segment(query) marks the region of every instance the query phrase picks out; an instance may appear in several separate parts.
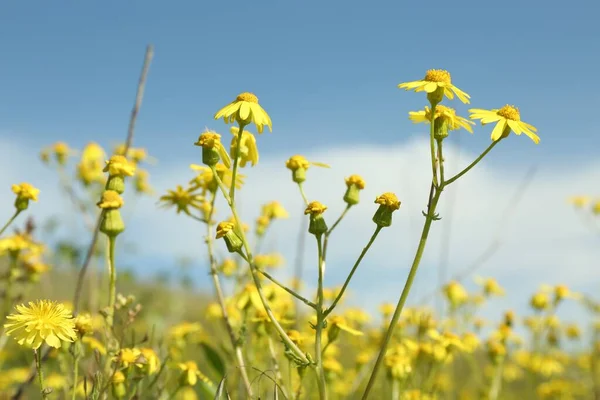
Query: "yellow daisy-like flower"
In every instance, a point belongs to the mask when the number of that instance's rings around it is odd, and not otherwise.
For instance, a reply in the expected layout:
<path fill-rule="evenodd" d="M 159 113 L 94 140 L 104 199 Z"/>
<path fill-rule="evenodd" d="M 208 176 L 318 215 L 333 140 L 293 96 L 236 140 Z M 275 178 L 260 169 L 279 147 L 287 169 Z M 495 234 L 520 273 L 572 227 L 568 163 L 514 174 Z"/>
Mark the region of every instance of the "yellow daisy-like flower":
<path fill-rule="evenodd" d="M 388 192 L 381 195 L 376 198 L 375 203 L 378 204 L 385 206 L 392 210 L 398 210 L 400 207 L 400 202 L 395 194 L 390 192 Z"/>
<path fill-rule="evenodd" d="M 36 188 L 32 185 L 28 183 L 23 183 L 19 184 L 13 184 L 10 189 L 16 194 L 17 198 L 17 202 L 24 202 L 28 204 L 29 200 L 37 201 L 40 190 Z"/>
<path fill-rule="evenodd" d="M 220 139 L 221 135 L 213 131 L 207 130 L 200 135 L 198 139 L 194 144 L 197 146 L 200 146 L 204 148 L 215 149 L 218 153 L 221 160 L 225 165 L 228 169 L 231 165 L 231 160 L 228 153 L 222 143 Z"/>
<path fill-rule="evenodd" d="M 486 110 L 484 109 L 469 109 L 471 119 L 480 119 L 483 126 L 490 123 L 496 123 L 491 135 L 491 140 L 496 141 L 508 136 L 511 131 L 518 135 L 525 133 L 534 143 L 538 144 L 540 140 L 539 136 L 536 135 L 537 129 L 533 126 L 522 121 L 521 120 L 519 109 L 516 106 L 506 105 L 499 109 Z"/>
<path fill-rule="evenodd" d="M 471 125 L 475 125 L 475 123 L 463 117 L 458 116 L 453 108 L 448 107 L 441 105 L 437 105 L 435 111 L 435 118 L 436 120 L 440 119 L 447 123 L 448 130 L 457 130 L 462 128 L 473 134 L 473 132 Z M 431 109 L 426 106 L 423 111 L 409 112 L 409 119 L 415 123 L 430 123 L 431 119 Z"/>
<path fill-rule="evenodd" d="M 208 167 L 202 165 L 190 164 L 190 168 L 199 174 L 189 182 L 191 186 L 191 190 L 195 190 L 201 188 L 204 195 L 207 191 L 214 192 L 219 189 L 217 183 L 213 176 L 212 170 Z M 230 188 L 232 180 L 232 171 L 225 166 L 224 164 L 218 163 L 215 168 L 220 179 L 227 188 Z M 236 188 L 240 189 L 244 183 L 245 175 L 238 173 L 236 176 Z"/>
<path fill-rule="evenodd" d="M 252 123 L 256 125 L 259 134 L 263 132 L 264 125 L 268 126 L 269 129 L 272 133 L 272 123 L 270 117 L 263 108 L 259 105 L 258 99 L 253 93 L 244 92 L 237 96 L 236 100 L 235 100 L 217 112 L 214 117 L 216 120 L 223 118 L 226 124 L 232 123 L 236 121 L 241 124 L 246 125 Z"/>
<path fill-rule="evenodd" d="M 180 380 L 181 384 L 189 386 L 193 386 L 197 383 L 198 379 L 200 379 L 205 382 L 210 382 L 207 377 L 202 374 L 199 369 L 197 365 L 194 361 L 186 361 L 188 362 L 178 364 L 179 369 L 183 372 L 181 372 Z"/>
<path fill-rule="evenodd" d="M 327 322 L 330 330 L 334 329 L 338 329 L 346 332 L 356 336 L 360 336 L 364 334 L 363 333 L 349 326 L 349 325 L 345 318 L 341 316 L 333 316 L 328 318 Z"/>
<path fill-rule="evenodd" d="M 253 134 L 245 130 L 243 130 L 239 146 L 239 152 L 238 157 L 240 158 L 239 165 L 241 167 L 245 167 L 246 163 L 250 162 L 252 166 L 256 165 L 258 163 L 259 157 L 256 141 L 256 139 Z M 233 136 L 230 147 L 230 154 L 232 159 L 238 147 L 238 141 L 239 127 L 231 127 L 230 131 Z"/>
<path fill-rule="evenodd" d="M 443 97 L 444 95 L 449 99 L 453 99 L 455 94 L 464 104 L 469 104 L 470 96 L 452 84 L 451 76 L 448 71 L 439 69 L 432 69 L 427 71 L 425 77 L 421 80 L 398 84 L 398 88 L 403 88 L 406 90 L 415 90 L 415 92 L 420 92 L 424 91 L 429 94 L 437 92 Z"/>
<path fill-rule="evenodd" d="M 68 342 L 72 342 L 77 339 L 75 328 L 75 323 L 71 311 L 67 309 L 62 303 L 58 303 L 46 300 L 39 300 L 34 302 L 29 302 L 27 306 L 23 304 L 16 306 L 16 312 L 6 317 L 9 322 L 4 325 L 6 335 L 14 337 L 18 344 L 34 349 L 38 349 L 44 342 L 51 347 L 57 348 L 61 348 L 61 341 Z"/>
<path fill-rule="evenodd" d="M 103 160 L 107 159 L 105 153 L 101 146 L 94 142 L 89 142 L 85 147 L 82 153 L 81 160 L 82 163 L 92 163 L 101 165 Z"/>
<path fill-rule="evenodd" d="M 205 202 L 204 196 L 194 193 L 193 192 L 192 188 L 184 189 L 181 185 L 177 185 L 176 190 L 168 190 L 166 195 L 160 196 L 159 202 L 163 203 L 163 207 L 168 207 L 175 206 L 177 214 L 183 212 L 188 215 L 191 215 L 190 208 L 201 210 Z"/>
<path fill-rule="evenodd" d="M 97 203 L 97 207 L 104 209 L 119 209 L 124 205 L 124 201 L 120 195 L 115 191 L 111 190 L 107 190 L 103 192 L 101 201 Z"/>
<path fill-rule="evenodd" d="M 102 172 L 108 172 L 110 176 L 133 176 L 136 169 L 135 164 L 129 162 L 124 156 L 120 155 L 112 155 L 108 161 L 106 161 L 106 165 Z"/>
<path fill-rule="evenodd" d="M 317 201 L 312 201 L 314 202 L 310 202 L 305 210 L 304 214 L 306 215 L 309 214 L 314 215 L 312 216 L 323 214 L 327 208 L 326 206 L 325 206 L 321 203 Z"/>

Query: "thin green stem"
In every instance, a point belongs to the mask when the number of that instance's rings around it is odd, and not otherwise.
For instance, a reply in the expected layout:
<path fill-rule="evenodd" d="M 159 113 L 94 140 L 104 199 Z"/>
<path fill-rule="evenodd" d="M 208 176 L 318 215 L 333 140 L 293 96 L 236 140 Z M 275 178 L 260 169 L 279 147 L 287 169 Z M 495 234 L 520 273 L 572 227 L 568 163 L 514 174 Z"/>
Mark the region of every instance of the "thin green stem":
<path fill-rule="evenodd" d="M 435 140 L 435 115 L 437 103 L 431 103 L 430 124 L 430 152 L 432 168 L 432 178 L 434 186 L 437 187 L 438 185 L 438 178 L 436 157 Z"/>
<path fill-rule="evenodd" d="M 40 355 L 38 353 L 37 349 L 34 350 L 34 355 L 36 366 L 39 384 L 40 386 L 40 391 L 43 399 L 47 399 L 47 394 L 44 387 L 44 380 Z"/>
<path fill-rule="evenodd" d="M 378 225 L 366 246 L 363 249 L 360 255 L 356 261 L 345 281 L 340 291 L 329 308 L 323 313 L 325 317 L 329 315 L 333 310 L 336 306 L 344 294 L 346 289 L 359 265 L 373 243 L 383 227 Z"/>
<path fill-rule="evenodd" d="M 368 398 L 368 395 L 375 382 L 377 374 L 385 355 L 387 348 L 392 337 L 399 318 L 411 288 L 423 254 L 427 241 L 431 225 L 435 217 L 435 210 L 441 194 L 441 190 L 436 189 L 432 198 L 429 204 L 425 222 L 418 247 L 408 276 L 390 323 L 389 325 L 377 359 L 372 372 L 368 383 L 362 398 L 364 400 Z"/>
<path fill-rule="evenodd" d="M 72 400 L 76 400 L 77 396 L 77 390 L 79 363 L 80 355 L 76 355 L 74 360 L 73 371 L 73 381 L 72 396 Z M 78 346 L 78 342 L 73 345 Z"/>
<path fill-rule="evenodd" d="M 488 393 L 488 400 L 497 400 L 501 390 L 502 381 L 502 377 L 504 362 L 504 357 L 502 357 L 496 367 L 495 373 Z"/>
<path fill-rule="evenodd" d="M 309 202 L 306 195 L 305 194 L 302 181 L 298 185 L 302 198 L 306 205 L 310 204 L 309 203 Z"/>
<path fill-rule="evenodd" d="M 478 157 L 468 166 L 459 173 L 453 177 L 444 182 L 443 183 L 444 187 L 449 185 L 461 177 L 465 174 L 481 161 L 481 159 L 491 151 L 497 143 L 498 143 L 503 139 L 498 139 L 500 140 L 493 141 L 483 153 Z"/>
<path fill-rule="evenodd" d="M 443 154 L 443 149 L 442 147 L 443 143 L 443 139 L 438 139 L 437 142 L 437 158 L 439 167 L 440 177 L 440 181 L 442 182 L 442 186 L 444 185 L 445 181 L 444 159 Z"/>
<path fill-rule="evenodd" d="M 323 367 L 322 346 L 322 332 L 323 330 L 325 317 L 323 311 L 323 287 L 324 273 L 323 250 L 321 235 L 317 235 L 316 237 L 318 249 L 318 281 L 317 304 L 316 315 L 317 313 L 317 320 L 315 328 L 315 354 L 316 370 L 318 382 L 319 395 L 321 400 L 327 400 L 327 391 L 324 371 Z"/>
<path fill-rule="evenodd" d="M 13 295 L 12 291 L 18 266 L 18 259 L 17 255 L 10 255 L 10 264 L 8 272 L 7 280 L 3 298 L 3 311 L 1 317 L 3 318 L 0 321 L 4 321 L 4 320 L 9 313 L 12 306 L 12 299 Z"/>
<path fill-rule="evenodd" d="M 277 356 L 271 336 L 267 336 L 268 341 L 269 351 L 272 361 L 275 374 L 276 381 L 279 388 L 283 394 L 286 399 L 287 397 L 287 391 L 285 388 L 285 386 L 278 361 Z"/>
<path fill-rule="evenodd" d="M 216 266 L 216 261 L 214 253 L 212 234 L 212 222 L 211 224 L 216 197 L 216 193 L 213 193 L 211 199 L 211 208 L 206 225 L 206 241 L 209 255 L 210 271 L 217 298 L 222 314 L 224 323 L 230 339 L 240 371 L 242 378 L 248 397 L 252 397 L 253 395 L 251 384 L 248 376 L 242 351 L 230 321 L 226 305 L 224 296 Z"/>
<path fill-rule="evenodd" d="M 253 260 L 252 253 L 245 235 L 242 229 L 237 229 L 243 244 L 246 255 L 246 259 L 249 265 L 249 269 L 261 301 L 269 319 L 273 324 L 276 330 L 287 347 L 304 363 L 309 364 L 310 362 L 306 356 L 295 343 L 291 340 L 275 317 L 267 300 L 262 289 L 262 285 L 256 273 Z M 214 176 L 217 181 L 218 185 L 227 201 L 234 217 L 237 227 L 241 227 L 241 221 L 239 217 L 234 203 L 228 194 L 225 186 L 217 174 L 214 166 L 210 166 Z"/>
<path fill-rule="evenodd" d="M 0 231 L 0 235 L 2 235 L 5 231 L 12 223 L 18 216 L 21 212 L 22 210 L 17 209 L 10 219 L 7 221 Z"/>
<path fill-rule="evenodd" d="M 116 297 L 116 285 L 117 275 L 115 263 L 115 250 L 116 236 L 108 236 L 109 252 L 108 256 L 109 276 L 109 284 L 108 319 L 108 325 L 111 330 L 114 324 L 114 320 Z"/>
<path fill-rule="evenodd" d="M 254 268 L 259 272 L 271 281 L 291 295 L 301 301 L 305 304 L 314 309 L 316 309 L 317 305 L 299 294 L 290 288 L 289 288 L 280 282 L 265 271 L 256 267 Z"/>
<path fill-rule="evenodd" d="M 352 206 L 351 204 L 348 204 L 344 210 L 332 226 L 325 234 L 326 240 L 328 236 L 330 236 L 333 231 L 345 216 L 349 210 Z"/>
<path fill-rule="evenodd" d="M 239 164 L 239 149 L 243 132 L 244 127 L 245 128 L 246 124 L 240 123 L 238 120 L 239 130 L 237 137 L 237 144 L 234 149 L 234 154 L 232 154 L 234 161 L 232 172 L 232 183 L 230 188 L 229 195 L 232 203 L 234 203 L 235 199 L 236 182 L 237 172 Z"/>

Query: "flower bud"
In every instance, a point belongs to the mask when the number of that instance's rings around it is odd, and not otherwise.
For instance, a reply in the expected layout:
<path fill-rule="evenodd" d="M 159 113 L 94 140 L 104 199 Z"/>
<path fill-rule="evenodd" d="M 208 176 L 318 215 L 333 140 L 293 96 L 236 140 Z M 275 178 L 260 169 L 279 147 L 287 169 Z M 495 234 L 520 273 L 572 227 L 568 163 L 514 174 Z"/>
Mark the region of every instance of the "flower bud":
<path fill-rule="evenodd" d="M 380 227 L 387 227 L 391 226 L 392 220 L 392 215 L 394 211 L 399 209 L 401 204 L 394 193 L 389 192 L 383 194 L 376 198 L 375 203 L 380 205 L 373 217 L 373 221 Z"/>
<path fill-rule="evenodd" d="M 105 211 L 103 219 L 100 226 L 99 230 L 105 234 L 110 237 L 115 237 L 119 234 L 125 230 L 125 226 L 119 210 L 117 209 L 109 209 Z"/>
<path fill-rule="evenodd" d="M 217 239 L 223 238 L 225 242 L 229 252 L 234 253 L 238 252 L 242 249 L 243 245 L 242 239 L 238 235 L 235 231 L 235 224 L 231 222 L 226 221 L 219 223 L 217 227 L 216 238 Z"/>
<path fill-rule="evenodd" d="M 316 236 L 319 236 L 327 232 L 328 228 L 326 223 L 322 215 L 327 208 L 327 207 L 317 201 L 312 201 L 314 202 L 309 203 L 305 211 L 305 215 L 310 214 L 310 219 L 308 232 Z"/>
<path fill-rule="evenodd" d="M 346 179 L 347 189 L 343 199 L 349 206 L 355 205 L 359 203 L 359 198 L 360 190 L 363 190 L 365 186 L 364 180 L 358 175 L 352 175 Z"/>

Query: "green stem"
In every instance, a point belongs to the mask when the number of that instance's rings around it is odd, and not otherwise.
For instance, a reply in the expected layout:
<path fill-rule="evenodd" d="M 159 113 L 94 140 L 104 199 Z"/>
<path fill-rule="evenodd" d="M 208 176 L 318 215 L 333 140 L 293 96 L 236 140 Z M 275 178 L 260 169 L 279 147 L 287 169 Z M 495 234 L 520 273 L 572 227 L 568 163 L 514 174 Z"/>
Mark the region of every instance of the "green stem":
<path fill-rule="evenodd" d="M 441 194 L 441 190 L 435 190 L 433 197 L 430 202 L 419 244 L 407 279 L 388 328 L 377 359 L 372 372 L 368 383 L 362 398 L 364 400 L 368 398 L 368 395 L 375 382 L 377 374 L 383 360 L 386 351 L 401 313 L 411 288 L 423 254 L 427 241 L 430 228 L 435 216 L 435 210 Z"/>
<path fill-rule="evenodd" d="M 262 285 L 256 273 L 252 256 L 248 242 L 242 229 L 237 229 L 243 244 L 246 255 L 246 259 L 249 265 L 250 272 L 261 301 L 269 319 L 273 324 L 276 330 L 287 347 L 304 363 L 309 364 L 310 362 L 306 356 L 295 343 L 291 340 L 275 317 L 270 307 L 262 289 Z M 239 217 L 234 203 L 228 193 L 225 186 L 217 174 L 214 166 L 210 166 L 214 176 L 217 181 L 218 185 L 229 205 L 235 220 L 237 226 L 241 228 L 241 221 Z M 237 164 L 237 159 L 233 162 Z"/>
<path fill-rule="evenodd" d="M 78 355 L 77 355 L 74 360 L 73 373 L 73 381 L 72 396 L 72 400 L 76 400 L 77 394 L 78 373 L 80 356 Z M 73 345 L 78 346 L 78 342 Z M 78 350 L 75 351 L 79 351 L 79 348 Z"/>
<path fill-rule="evenodd" d="M 43 399 L 47 399 L 47 394 L 44 388 L 44 381 L 40 355 L 38 353 L 37 349 L 34 350 L 34 355 L 35 359 L 38 378 L 39 383 L 40 387 L 40 391 Z"/>
<path fill-rule="evenodd" d="M 478 157 L 468 166 L 459 173 L 453 177 L 443 183 L 444 187 L 449 185 L 461 177 L 481 161 L 485 155 L 487 155 L 501 139 L 500 139 L 496 141 L 493 141 L 483 153 Z"/>
<path fill-rule="evenodd" d="M 329 230 L 328 230 L 325 235 L 327 240 L 328 235 L 329 237 L 333 231 L 345 216 L 349 210 L 352 206 L 351 204 L 348 204 L 342 213 Z"/>
<path fill-rule="evenodd" d="M 317 322 L 315 328 L 316 332 L 315 337 L 315 354 L 316 370 L 318 382 L 319 395 L 321 400 L 327 400 L 327 391 L 325 377 L 322 360 L 323 359 L 322 354 L 322 334 L 325 317 L 323 311 L 323 281 L 324 275 L 323 248 L 320 234 L 316 236 L 318 251 L 318 282 L 317 305 L 316 313 L 317 315 Z"/>
<path fill-rule="evenodd" d="M 247 124 L 240 123 L 238 120 L 239 130 L 237 137 L 237 144 L 235 148 L 234 154 L 232 154 L 234 161 L 232 173 L 232 182 L 229 193 L 230 198 L 232 203 L 234 203 L 235 199 L 236 182 L 237 172 L 239 164 L 239 149 L 244 128 Z"/>
<path fill-rule="evenodd" d="M 114 319 L 116 298 L 116 282 L 117 276 L 115 264 L 115 250 L 116 236 L 109 236 L 109 255 L 108 259 L 109 273 L 109 300 L 108 309 L 108 326 L 112 329 L 114 323 Z"/>
<path fill-rule="evenodd" d="M 333 310 L 336 306 L 342 297 L 354 274 L 362 260 L 375 240 L 382 228 L 382 227 L 378 225 L 366 246 L 363 249 L 360 255 L 352 268 L 341 289 L 332 304 L 324 313 L 325 317 L 329 315 Z"/>
<path fill-rule="evenodd" d="M 502 357 L 497 366 L 496 369 L 488 395 L 488 400 L 496 400 L 498 397 L 501 390 L 502 377 L 504 361 L 504 357 Z"/>
<path fill-rule="evenodd" d="M 305 194 L 303 187 L 303 183 L 301 181 L 298 185 L 302 198 L 306 205 L 310 204 L 309 203 L 309 202 L 306 195 Z"/>
<path fill-rule="evenodd" d="M 440 175 L 440 180 L 442 183 L 444 186 L 445 178 L 444 162 L 442 146 L 443 139 L 438 139 L 437 142 L 437 158 L 439 167 Z"/>
<path fill-rule="evenodd" d="M 259 272 L 278 286 L 294 297 L 301 301 L 305 304 L 314 309 L 316 309 L 317 305 L 310 301 L 293 290 L 289 288 L 279 281 L 271 276 L 270 274 L 263 270 L 255 267 L 258 272 Z"/>
<path fill-rule="evenodd" d="M 175 399 L 175 398 L 177 394 L 183 387 L 184 386 L 180 384 L 171 394 L 168 399 L 170 400 Z"/>
<path fill-rule="evenodd" d="M 3 321 L 10 312 L 12 305 L 12 291 L 16 273 L 18 266 L 18 255 L 10 255 L 10 265 L 7 278 L 6 287 L 4 293 L 4 305 L 2 314 L 0 317 L 2 317 L 1 321 Z"/>
<path fill-rule="evenodd" d="M 233 347 L 242 378 L 248 397 L 252 398 L 253 394 L 251 384 L 248 376 L 242 351 L 230 321 L 226 305 L 224 296 L 216 266 L 216 260 L 214 254 L 211 224 L 216 197 L 216 193 L 213 193 L 211 200 L 211 211 L 206 224 L 207 230 L 207 234 L 206 241 L 209 255 L 210 271 L 217 298 L 222 314 L 224 323 L 230 339 L 232 347 Z"/>
<path fill-rule="evenodd" d="M 287 397 L 287 391 L 285 388 L 285 386 L 278 361 L 277 356 L 271 336 L 267 336 L 270 355 L 272 360 L 276 381 L 279 386 L 279 388 L 283 394 L 286 399 Z"/>
<path fill-rule="evenodd" d="M 430 127 L 430 152 L 432 168 L 432 176 L 434 187 L 438 187 L 438 178 L 436 157 L 435 142 L 435 114 L 437 103 L 431 102 Z"/>
<path fill-rule="evenodd" d="M 2 235 L 5 231 L 18 216 L 21 212 L 23 210 L 19 210 L 17 209 L 13 215 L 6 223 L 2 228 L 0 231 L 0 235 Z"/>

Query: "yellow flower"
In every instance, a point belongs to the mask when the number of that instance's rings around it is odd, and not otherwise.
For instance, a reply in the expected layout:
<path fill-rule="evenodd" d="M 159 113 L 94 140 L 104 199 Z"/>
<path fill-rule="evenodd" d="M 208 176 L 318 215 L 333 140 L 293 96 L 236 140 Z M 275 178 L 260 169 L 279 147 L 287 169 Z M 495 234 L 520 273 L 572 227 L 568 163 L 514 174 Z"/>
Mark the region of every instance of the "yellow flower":
<path fill-rule="evenodd" d="M 324 213 L 326 211 L 327 207 L 323 205 L 323 204 L 317 201 L 312 201 L 314 202 L 310 202 L 306 208 L 304 213 L 305 215 L 310 214 L 313 216 L 320 215 Z"/>
<path fill-rule="evenodd" d="M 406 90 L 415 90 L 415 92 L 420 92 L 424 91 L 429 94 L 438 94 L 439 102 L 444 95 L 449 99 L 453 99 L 455 94 L 464 104 L 469 104 L 470 96 L 453 85 L 451 80 L 451 76 L 448 71 L 439 69 L 432 69 L 427 71 L 425 77 L 421 80 L 398 84 L 398 88 L 403 88 Z"/>
<path fill-rule="evenodd" d="M 582 208 L 589 204 L 591 200 L 590 196 L 579 195 L 577 196 L 572 196 L 568 198 L 568 202 L 574 206 L 576 208 Z"/>
<path fill-rule="evenodd" d="M 98 207 L 104 209 L 119 209 L 124 205 L 124 201 L 120 195 L 115 191 L 111 190 L 107 190 L 103 192 L 101 201 L 97 203 Z"/>
<path fill-rule="evenodd" d="M 549 305 L 550 303 L 550 299 L 548 295 L 544 292 L 539 292 L 534 294 L 530 300 L 530 304 L 534 309 L 538 310 L 542 310 L 546 309 Z"/>
<path fill-rule="evenodd" d="M 82 153 L 81 161 L 84 163 L 91 163 L 101 165 L 104 160 L 105 160 L 106 156 L 104 151 L 101 146 L 94 142 L 91 142 L 87 144 Z"/>
<path fill-rule="evenodd" d="M 45 300 L 38 300 L 34 302 L 29 302 L 27 306 L 23 304 L 16 306 L 17 312 L 7 316 L 7 320 L 11 321 L 4 325 L 6 335 L 14 337 L 18 344 L 26 346 L 37 350 L 43 342 L 54 348 L 61 348 L 61 341 L 72 342 L 77 339 L 74 320 L 71 311 L 65 308 L 63 304 Z"/>
<path fill-rule="evenodd" d="M 347 187 L 349 187 L 353 185 L 362 190 L 363 189 L 365 188 L 366 184 L 363 178 L 359 175 L 353 174 L 355 175 L 350 175 L 349 177 L 345 178 L 345 180 Z"/>
<path fill-rule="evenodd" d="M 473 134 L 473 132 L 471 125 L 475 125 L 475 123 L 463 117 L 458 116 L 453 108 L 442 106 L 444 105 L 437 105 L 435 112 L 435 121 L 439 120 L 445 122 L 448 130 L 457 130 L 462 128 Z M 424 110 L 413 112 L 409 112 L 409 118 L 415 123 L 431 123 L 431 109 L 425 106 Z"/>
<path fill-rule="evenodd" d="M 259 157 L 256 140 L 253 134 L 245 130 L 244 130 L 241 137 L 238 157 L 240 158 L 239 165 L 240 167 L 244 167 L 248 161 L 254 166 L 258 163 Z M 239 127 L 231 127 L 230 130 L 233 136 L 230 147 L 230 154 L 233 159 L 237 148 L 238 148 L 238 141 Z"/>
<path fill-rule="evenodd" d="M 112 155 L 108 161 L 106 161 L 106 165 L 102 172 L 108 172 L 110 176 L 133 176 L 136 169 L 135 164 L 129 162 L 124 156 L 118 155 Z"/>
<path fill-rule="evenodd" d="M 394 210 L 398 210 L 400 207 L 401 202 L 400 202 L 395 194 L 390 192 L 388 192 L 381 195 L 376 198 L 375 203 L 386 207 L 393 211 Z"/>
<path fill-rule="evenodd" d="M 289 217 L 288 213 L 285 209 L 280 203 L 276 201 L 271 202 L 266 204 L 262 206 L 262 215 L 270 219 L 270 220 L 275 219 L 284 219 Z"/>
<path fill-rule="evenodd" d="M 98 351 L 101 355 L 105 355 L 106 353 L 106 349 L 105 347 L 99 340 L 92 336 L 84 336 L 81 341 L 86 345 L 93 351 L 94 350 L 98 350 Z"/>
<path fill-rule="evenodd" d="M 80 336 L 84 336 L 85 334 L 93 332 L 92 318 L 89 313 L 83 313 L 78 315 L 74 318 L 75 327 Z"/>
<path fill-rule="evenodd" d="M 139 349 L 135 348 L 122 348 L 113 359 L 113 363 L 114 362 L 118 363 L 121 367 L 127 368 L 131 365 L 135 365 L 140 368 L 143 367 L 143 362 L 142 354 Z"/>
<path fill-rule="evenodd" d="M 363 333 L 349 326 L 345 318 L 341 316 L 332 316 L 327 319 L 328 324 L 330 333 L 334 330 L 341 330 L 356 336 L 362 336 Z"/>
<path fill-rule="evenodd" d="M 141 355 L 147 360 L 143 368 L 145 373 L 151 375 L 157 372 L 160 366 L 160 361 L 157 354 L 153 349 L 149 348 L 141 348 L 140 351 Z"/>
<path fill-rule="evenodd" d="M 191 190 L 195 190 L 201 188 L 204 195 L 208 191 L 213 193 L 218 190 L 218 185 L 216 179 L 214 179 L 212 171 L 209 167 L 195 164 L 190 164 L 191 169 L 198 172 L 198 175 L 190 181 Z M 224 164 L 218 163 L 215 168 L 220 179 L 227 188 L 230 188 L 232 181 L 232 171 L 225 166 Z M 243 185 L 245 176 L 238 173 L 236 176 L 236 188 L 240 189 Z"/>
<path fill-rule="evenodd" d="M 491 138 L 493 141 L 497 141 L 508 136 L 511 131 L 518 135 L 525 133 L 534 143 L 538 144 L 540 140 L 539 136 L 536 135 L 537 129 L 533 126 L 522 121 L 521 120 L 520 113 L 518 108 L 510 105 L 506 105 L 499 109 L 486 110 L 482 109 L 469 109 L 471 119 L 479 119 L 483 125 L 496 122 L 496 125 L 492 131 Z"/>
<path fill-rule="evenodd" d="M 486 296 L 497 295 L 502 297 L 505 293 L 504 289 L 500 286 L 496 280 L 492 278 L 485 279 L 480 277 L 476 277 L 475 282 L 483 287 L 483 291 Z"/>
<path fill-rule="evenodd" d="M 240 124 L 246 125 L 252 123 L 256 125 L 259 134 L 262 133 L 265 125 L 272 131 L 272 123 L 270 117 L 263 108 L 259 105 L 258 99 L 253 93 L 244 92 L 237 96 L 236 100 L 227 105 L 217 112 L 214 117 L 216 120 L 223 118 L 225 123 L 228 124 L 236 121 Z"/>
<path fill-rule="evenodd" d="M 447 284 L 444 288 L 444 292 L 447 298 L 451 304 L 455 307 L 463 304 L 468 298 L 468 294 L 462 285 L 455 281 L 451 281 L 451 282 Z"/>
<path fill-rule="evenodd" d="M 20 184 L 13 184 L 11 187 L 12 191 L 17 195 L 17 198 L 25 200 L 30 200 L 37 201 L 40 190 L 28 183 L 22 183 Z"/>
<path fill-rule="evenodd" d="M 221 135 L 213 131 L 207 130 L 200 135 L 198 139 L 194 144 L 197 146 L 203 147 L 205 149 L 209 149 L 213 150 L 217 152 L 221 161 L 222 161 L 228 169 L 231 165 L 231 160 L 227 152 L 220 139 Z M 203 153 L 203 162 L 204 158 L 205 153 Z M 206 165 L 214 165 L 209 163 Z"/>
<path fill-rule="evenodd" d="M 135 174 L 134 179 L 133 185 L 136 192 L 142 194 L 153 194 L 154 192 L 153 188 L 150 185 L 148 181 L 149 175 L 148 171 L 140 169 L 138 169 Z"/>
<path fill-rule="evenodd" d="M 177 185 L 176 190 L 168 190 L 166 195 L 164 195 L 159 198 L 159 202 L 163 202 L 163 207 L 168 207 L 175 206 L 177 214 L 183 212 L 188 215 L 191 215 L 190 208 L 202 210 L 206 201 L 202 195 L 194 193 L 192 188 L 184 189 L 181 185 Z"/>
<path fill-rule="evenodd" d="M 223 237 L 229 232 L 230 232 L 235 229 L 235 224 L 231 222 L 225 221 L 221 222 L 217 225 L 216 235 L 216 239 L 219 239 Z"/>
<path fill-rule="evenodd" d="M 193 361 L 188 361 L 184 363 L 179 363 L 178 366 L 181 371 L 180 382 L 184 385 L 190 386 L 194 386 L 197 382 L 199 378 L 206 382 L 210 382 L 199 370 L 197 364 Z"/>
<path fill-rule="evenodd" d="M 54 154 L 55 158 L 59 164 L 60 165 L 64 165 L 66 162 L 68 156 L 74 152 L 69 148 L 69 147 L 67 143 L 63 142 L 57 142 L 51 146 L 51 149 Z"/>
<path fill-rule="evenodd" d="M 301 155 L 295 155 L 291 157 L 286 161 L 286 167 L 291 170 L 295 171 L 299 169 L 308 169 L 310 165 L 318 166 L 325 168 L 331 168 L 328 164 L 317 162 L 313 162 L 309 161 Z"/>

